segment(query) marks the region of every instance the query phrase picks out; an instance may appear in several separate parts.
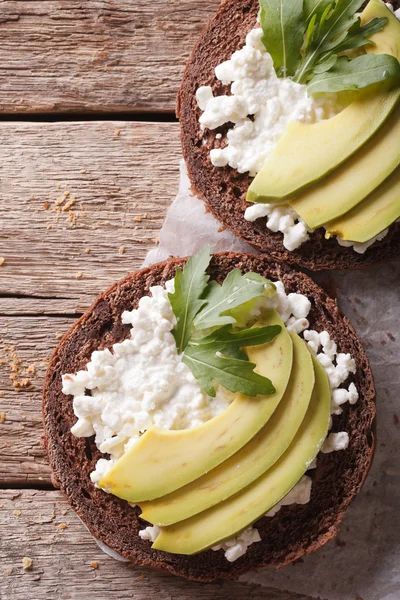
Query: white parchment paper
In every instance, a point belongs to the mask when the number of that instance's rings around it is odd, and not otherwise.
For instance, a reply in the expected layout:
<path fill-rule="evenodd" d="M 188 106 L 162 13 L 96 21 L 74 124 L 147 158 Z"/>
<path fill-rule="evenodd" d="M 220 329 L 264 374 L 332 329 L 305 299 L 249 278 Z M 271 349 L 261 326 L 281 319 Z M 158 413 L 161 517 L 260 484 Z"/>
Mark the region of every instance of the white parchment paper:
<path fill-rule="evenodd" d="M 400 458 L 399 453 L 400 423 L 400 261 L 394 261 L 364 271 L 317 274 L 314 279 L 337 295 L 341 312 L 350 318 L 367 349 L 376 383 L 378 412 L 377 448 L 373 465 L 364 488 L 347 512 L 337 541 L 333 541 L 301 562 L 278 571 L 269 567 L 243 576 L 241 580 L 318 597 L 324 600 L 400 600 Z M 209 243 L 213 252 L 231 250 L 255 253 L 253 249 L 226 230 L 220 233 L 220 224 L 204 208 L 204 204 L 191 194 L 184 161 L 180 164 L 181 178 L 178 195 L 169 209 L 159 237 L 159 246 L 148 253 L 144 264 L 151 264 L 172 256 L 188 256 Z"/>

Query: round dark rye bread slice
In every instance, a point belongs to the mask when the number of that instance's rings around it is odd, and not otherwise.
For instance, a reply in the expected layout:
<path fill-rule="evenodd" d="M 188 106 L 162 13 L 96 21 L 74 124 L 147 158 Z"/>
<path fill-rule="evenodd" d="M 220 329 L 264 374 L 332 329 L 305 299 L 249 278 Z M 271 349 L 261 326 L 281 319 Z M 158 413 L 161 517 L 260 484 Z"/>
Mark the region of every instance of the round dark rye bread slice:
<path fill-rule="evenodd" d="M 230 58 L 233 53 L 244 45 L 247 33 L 256 26 L 256 19 L 259 5 L 257 0 L 226 0 L 205 29 L 187 64 L 178 97 L 177 111 L 181 124 L 181 138 L 183 153 L 194 193 L 205 202 L 207 208 L 222 224 L 248 243 L 277 260 L 283 261 L 313 270 L 363 268 L 375 263 L 400 255 L 400 222 L 391 226 L 388 235 L 381 241 L 374 244 L 363 254 L 357 254 L 353 249 L 340 246 L 334 238 L 326 241 L 322 227 L 311 234 L 310 240 L 294 251 L 287 251 L 283 244 L 283 234 L 270 232 L 266 226 L 266 218 L 261 218 L 251 223 L 244 220 L 244 212 L 249 205 L 244 198 L 252 180 L 247 174 L 240 174 L 229 166 L 221 168 L 212 166 L 209 155 L 210 149 L 224 146 L 226 133 L 230 126 L 226 125 L 215 130 L 202 132 L 198 120 L 201 112 L 197 105 L 195 94 L 199 86 L 212 86 L 214 95 L 229 94 L 229 86 L 225 86 L 215 78 L 214 70 L 217 65 Z M 392 0 L 397 9 L 400 5 L 400 0 Z M 218 133 L 222 134 L 222 139 L 215 139 Z"/>
<path fill-rule="evenodd" d="M 319 456 L 317 468 L 310 473 L 314 480 L 309 504 L 284 507 L 272 518 L 263 518 L 256 524 L 263 540 L 251 546 L 245 555 L 232 564 L 226 560 L 223 551 L 208 551 L 192 556 L 173 555 L 151 549 L 150 542 L 141 540 L 137 533 L 147 525 L 139 519 L 140 509 L 131 507 L 126 502 L 95 488 L 88 477 L 101 455 L 92 438 L 77 438 L 69 432 L 75 421 L 71 396 L 62 395 L 61 375 L 84 369 L 94 350 L 107 348 L 129 337 L 130 327 L 120 323 L 123 310 L 133 310 L 142 296 L 148 295 L 150 286 L 161 284 L 172 278 L 185 259 L 175 259 L 149 267 L 128 276 L 100 296 L 89 310 L 62 340 L 51 359 L 44 385 L 43 408 L 45 442 L 54 476 L 55 485 L 61 488 L 70 503 L 93 535 L 124 557 L 138 565 L 157 568 L 194 580 L 209 581 L 221 578 L 233 578 L 250 569 L 267 565 L 283 566 L 319 548 L 336 534 L 345 509 L 362 486 L 370 465 L 374 448 L 375 391 L 369 363 L 362 345 L 350 322 L 340 315 L 336 302 L 330 298 L 305 274 L 295 272 L 285 265 L 268 261 L 267 257 L 232 253 L 214 255 L 209 271 L 211 278 L 221 282 L 233 268 L 239 267 L 243 272 L 254 271 L 274 280 L 281 279 L 287 291 L 306 294 L 311 302 L 310 327 L 319 331 L 327 330 L 336 341 L 341 352 L 348 352 L 356 359 L 357 371 L 352 379 L 359 390 L 360 400 L 353 406 L 345 405 L 343 414 L 334 418 L 333 431 L 347 431 L 350 436 L 349 449 Z"/>

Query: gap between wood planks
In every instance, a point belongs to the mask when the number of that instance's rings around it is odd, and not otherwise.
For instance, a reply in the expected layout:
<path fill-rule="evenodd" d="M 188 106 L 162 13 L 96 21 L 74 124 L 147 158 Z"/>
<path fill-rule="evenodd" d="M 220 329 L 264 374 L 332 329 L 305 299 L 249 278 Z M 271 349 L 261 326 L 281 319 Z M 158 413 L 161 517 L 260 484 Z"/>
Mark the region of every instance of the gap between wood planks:
<path fill-rule="evenodd" d="M 114 121 L 137 122 L 168 123 L 177 123 L 178 119 L 174 113 L 166 112 L 150 113 L 152 112 L 141 113 L 137 113 L 130 111 L 114 112 L 93 111 L 87 112 L 75 111 L 77 112 L 53 113 L 40 113 L 36 114 L 26 113 L 0 113 L 0 122 L 27 122 L 38 123 L 47 122 L 51 123 L 60 122 L 87 121 L 87 122 L 96 121 Z"/>

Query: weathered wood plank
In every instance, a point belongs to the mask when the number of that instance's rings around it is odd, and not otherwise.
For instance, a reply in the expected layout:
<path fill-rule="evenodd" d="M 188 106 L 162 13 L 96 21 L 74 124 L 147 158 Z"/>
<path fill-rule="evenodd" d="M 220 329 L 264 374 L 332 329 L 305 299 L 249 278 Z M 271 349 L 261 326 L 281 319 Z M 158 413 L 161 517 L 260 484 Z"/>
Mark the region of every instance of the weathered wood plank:
<path fill-rule="evenodd" d="M 0 418 L 0 453 L 0 486 L 19 486 L 51 484 L 50 469 L 41 443 L 42 433 L 41 398 L 43 381 L 47 361 L 58 342 L 58 338 L 68 331 L 75 319 L 34 316 L 36 317 L 10 318 L 0 317 Z"/>
<path fill-rule="evenodd" d="M 116 561 L 101 552 L 90 535 L 59 492 L 26 490 L 0 490 L 0 527 L 4 533 L 0 540 L 0 592 L 2 600 L 25 600 L 29 598 L 36 600 L 51 598 L 55 600 L 69 600 L 90 597 L 100 600 L 147 600 L 151 598 L 193 600 L 227 600 L 233 598 L 237 600 L 313 600 L 304 596 L 243 583 L 227 582 L 203 585 L 189 582 L 148 570 L 139 569 Z M 22 566 L 22 557 L 29 557 L 32 561 L 32 569 L 24 570 Z"/>
<path fill-rule="evenodd" d="M 19 317 L 34 316 L 60 316 L 64 315 L 74 317 L 80 316 L 89 306 L 87 298 L 82 298 L 82 302 L 69 299 L 57 298 L 35 298 L 20 296 L 19 297 L 13 296 L 8 297 L 4 296 L 0 298 L 0 317 L 21 316 Z"/>
<path fill-rule="evenodd" d="M 0 166 L 0 257 L 6 258 L 0 269 L 0 295 L 18 295 L 51 298 L 72 299 L 70 313 L 80 304 L 87 305 L 102 290 L 141 264 L 148 248 L 154 245 L 168 206 L 177 191 L 180 148 L 178 123 L 91 122 L 87 123 L 3 123 L 0 132 L 2 159 Z"/>
<path fill-rule="evenodd" d="M 0 84 L 1 90 L 0 113 L 46 113 L 99 111 L 174 112 L 176 95 L 185 62 L 201 29 L 218 7 L 219 0 L 204 0 L 198 3 L 191 0 L 89 0 L 82 2 L 78 0 L 3 0 L 0 4 Z"/>

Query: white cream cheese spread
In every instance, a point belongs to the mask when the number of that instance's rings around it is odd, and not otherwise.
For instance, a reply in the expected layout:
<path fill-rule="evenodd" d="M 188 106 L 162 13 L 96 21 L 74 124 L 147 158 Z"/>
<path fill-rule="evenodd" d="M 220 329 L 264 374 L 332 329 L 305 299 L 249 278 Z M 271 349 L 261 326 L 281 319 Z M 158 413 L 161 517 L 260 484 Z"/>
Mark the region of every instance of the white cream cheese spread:
<path fill-rule="evenodd" d="M 133 326 L 129 338 L 111 348 L 93 352 L 85 370 L 63 376 L 63 393 L 74 395 L 73 406 L 77 421 L 70 431 L 79 438 L 95 435 L 95 443 L 101 452 L 111 457 L 99 459 L 91 478 L 96 485 L 114 463 L 135 443 L 143 432 L 153 425 L 166 429 L 185 429 L 201 424 L 221 413 L 233 398 L 219 390 L 215 399 L 204 393 L 177 351 L 175 341 L 171 332 L 177 323 L 167 293 L 173 290 L 174 283 L 172 279 L 165 286 L 151 287 L 149 295 L 139 299 L 138 308 L 122 313 L 122 322 Z M 340 414 L 342 405 L 346 402 L 355 403 L 359 397 L 354 383 L 346 389 L 340 387 L 350 374 L 355 372 L 355 363 L 349 354 L 338 353 L 336 345 L 326 331 L 320 333 L 309 329 L 308 315 L 311 309 L 311 301 L 302 294 L 286 293 L 283 283 L 277 280 L 275 296 L 264 298 L 252 311 L 251 318 L 257 318 L 263 308 L 274 308 L 280 315 L 287 329 L 302 334 L 327 372 L 332 390 L 331 414 Z M 250 544 L 260 541 L 259 531 L 251 527 L 217 547 L 224 549 L 227 560 L 233 561 L 243 555 Z M 309 501 L 312 480 L 305 475 L 278 505 L 269 511 L 268 516 L 273 516 L 282 505 Z M 325 443 L 324 452 L 343 449 L 349 444 L 347 432 L 329 435 Z M 148 526 L 139 533 L 141 538 L 154 541 L 160 529 Z"/>
<path fill-rule="evenodd" d="M 396 10 L 394 10 L 393 5 L 390 3 L 386 3 L 386 5 L 394 14 L 399 21 L 400 19 L 400 8 Z"/>
<path fill-rule="evenodd" d="M 230 60 L 224 62 L 216 67 L 215 76 L 225 85 L 231 84 L 231 94 L 214 97 L 210 87 L 200 87 L 197 92 L 197 98 L 200 108 L 204 111 L 199 120 L 202 129 L 215 129 L 229 122 L 234 123 L 234 127 L 227 132 L 227 144 L 225 148 L 211 150 L 210 154 L 211 162 L 216 166 L 230 166 L 242 173 L 248 172 L 252 177 L 257 174 L 291 121 L 310 123 L 317 122 L 335 115 L 335 106 L 333 102 L 321 103 L 308 96 L 306 86 L 294 82 L 289 78 L 278 78 L 275 72 L 272 59 L 261 41 L 262 28 L 255 28 L 247 35 L 245 46 L 233 54 Z"/>
<path fill-rule="evenodd" d="M 268 229 L 274 232 L 279 232 L 283 233 L 283 242 L 284 246 L 287 250 L 292 251 L 296 249 L 309 239 L 309 235 L 313 230 L 307 227 L 306 223 L 303 221 L 293 208 L 286 204 L 282 205 L 264 204 L 255 203 L 250 205 L 245 211 L 244 218 L 249 222 L 253 222 L 262 217 L 267 217 L 266 225 Z"/>
<path fill-rule="evenodd" d="M 225 558 L 230 562 L 233 562 L 245 554 L 249 546 L 262 540 L 258 530 L 254 527 L 250 526 L 239 534 L 213 547 L 212 550 L 217 551 L 223 549 L 225 554 Z"/>
<path fill-rule="evenodd" d="M 321 449 L 321 452 L 326 454 L 335 451 L 342 450 L 347 448 L 349 443 L 349 436 L 347 432 L 340 432 L 336 433 L 331 433 L 326 439 Z"/>

